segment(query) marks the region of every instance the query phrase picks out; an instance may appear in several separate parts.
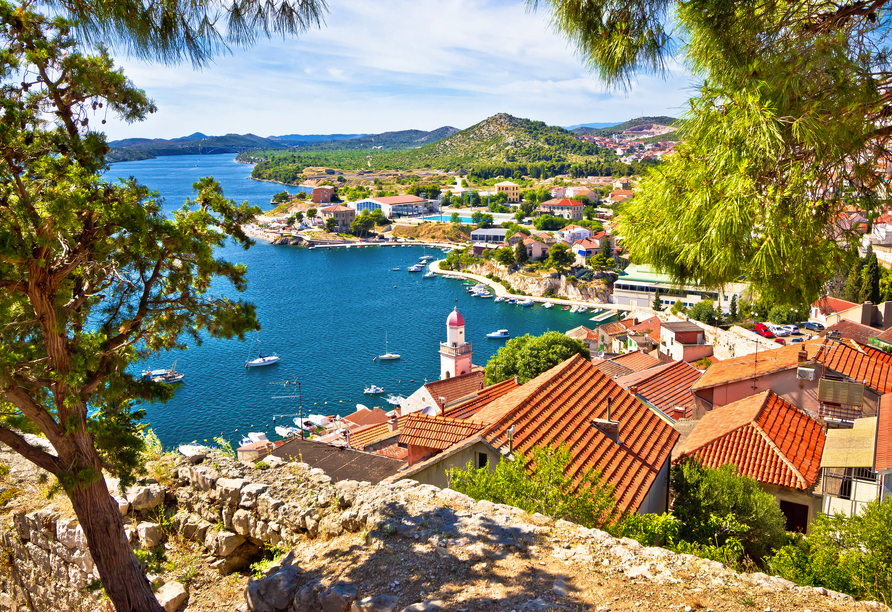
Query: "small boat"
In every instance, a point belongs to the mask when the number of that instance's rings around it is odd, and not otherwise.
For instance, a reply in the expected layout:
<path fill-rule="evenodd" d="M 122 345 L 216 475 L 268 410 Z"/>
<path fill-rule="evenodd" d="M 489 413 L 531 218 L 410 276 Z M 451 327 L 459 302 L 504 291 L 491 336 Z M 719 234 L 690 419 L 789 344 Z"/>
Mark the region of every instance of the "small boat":
<path fill-rule="evenodd" d="M 506 338 L 510 337 L 507 329 L 501 329 L 487 334 L 486 333 L 486 337 L 495 339 Z"/>
<path fill-rule="evenodd" d="M 374 384 L 370 384 L 367 388 L 364 389 L 364 394 L 372 395 L 376 395 L 384 393 L 384 389 Z"/>
<path fill-rule="evenodd" d="M 176 371 L 175 368 L 177 361 L 174 361 L 171 367 L 168 369 L 144 370 L 142 376 L 152 382 L 168 384 L 178 383 L 182 381 L 185 375 Z"/>
<path fill-rule="evenodd" d="M 390 353 L 388 349 L 388 339 L 386 333 L 385 338 L 385 353 L 377 357 L 377 359 L 384 360 L 396 360 L 400 359 L 400 354 Z"/>
<path fill-rule="evenodd" d="M 494 299 L 494 302 L 497 303 L 505 301 L 505 299 L 504 298 L 499 296 Z"/>
<path fill-rule="evenodd" d="M 245 368 L 268 366 L 279 362 L 280 360 L 276 353 L 266 356 L 259 352 L 260 339 L 258 334 L 257 342 L 258 346 L 258 358 L 251 360 L 246 360 Z"/>
<path fill-rule="evenodd" d="M 482 292 L 477 294 L 476 293 L 476 297 L 484 298 L 484 299 L 488 298 L 492 298 L 494 296 L 489 292 Z"/>
<path fill-rule="evenodd" d="M 400 268 L 399 267 L 396 267 L 392 268 L 392 271 L 400 271 Z"/>
<path fill-rule="evenodd" d="M 581 305 L 577 311 L 577 313 L 585 313 L 587 310 L 587 308 Z"/>
<path fill-rule="evenodd" d="M 508 304 L 509 304 L 513 305 L 517 303 L 517 302 L 515 298 L 512 298 L 508 299 Z"/>
<path fill-rule="evenodd" d="M 283 438 L 288 438 L 293 437 L 299 434 L 300 430 L 296 427 L 286 426 L 276 426 L 275 429 L 276 434 Z"/>
<path fill-rule="evenodd" d="M 545 309 L 549 309 L 553 308 L 554 304 L 550 302 L 546 302 L 542 305 Z"/>
<path fill-rule="evenodd" d="M 256 443 L 263 443 L 268 444 L 270 442 L 265 433 L 261 432 L 249 432 L 246 437 L 241 440 L 241 446 L 244 446 Z"/>
<path fill-rule="evenodd" d="M 572 308 L 569 306 L 565 306 L 560 310 L 565 311 L 569 310 Z"/>
<path fill-rule="evenodd" d="M 433 278 L 437 275 L 432 271 L 423 275 L 423 278 L 427 279 L 432 278 Z"/>
<path fill-rule="evenodd" d="M 535 302 L 531 299 L 529 298 L 519 303 L 522 307 L 529 307 L 533 306 Z"/>
<path fill-rule="evenodd" d="M 386 399 L 387 403 L 391 405 L 397 406 L 401 406 L 402 401 L 406 399 L 406 398 L 397 395 L 391 394 Z"/>
<path fill-rule="evenodd" d="M 417 264 L 406 269 L 410 272 L 421 272 L 423 267 Z"/>
<path fill-rule="evenodd" d="M 419 258 L 419 261 L 424 262 L 430 261 L 431 260 L 435 258 L 432 256 L 426 255 Z"/>

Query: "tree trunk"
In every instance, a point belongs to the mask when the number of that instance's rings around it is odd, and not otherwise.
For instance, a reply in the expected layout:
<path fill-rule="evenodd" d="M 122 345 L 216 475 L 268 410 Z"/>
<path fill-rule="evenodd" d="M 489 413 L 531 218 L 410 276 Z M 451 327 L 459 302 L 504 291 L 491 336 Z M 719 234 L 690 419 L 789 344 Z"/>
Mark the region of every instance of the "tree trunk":
<path fill-rule="evenodd" d="M 117 505 L 110 495 L 104 479 L 100 478 L 90 483 L 79 486 L 69 493 L 74 510 L 85 534 L 92 557 L 98 569 L 105 592 L 118 612 L 163 612 L 139 563 L 132 551 L 126 537 L 122 518 Z"/>

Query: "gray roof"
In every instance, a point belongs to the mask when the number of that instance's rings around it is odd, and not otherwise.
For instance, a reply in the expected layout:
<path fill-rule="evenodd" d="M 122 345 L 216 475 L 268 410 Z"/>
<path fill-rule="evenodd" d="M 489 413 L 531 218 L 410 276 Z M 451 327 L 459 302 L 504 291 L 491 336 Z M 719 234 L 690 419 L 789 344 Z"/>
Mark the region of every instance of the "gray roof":
<path fill-rule="evenodd" d="M 376 484 L 388 477 L 396 474 L 399 469 L 404 466 L 406 462 L 378 454 L 359 451 L 353 449 L 300 438 L 293 438 L 271 452 L 273 456 L 288 460 L 302 461 L 313 468 L 320 468 L 335 481 L 347 480 L 366 481 Z"/>
<path fill-rule="evenodd" d="M 662 323 L 661 327 L 675 333 L 682 332 L 703 332 L 702 328 L 695 324 L 690 322 L 670 322 L 668 323 Z"/>

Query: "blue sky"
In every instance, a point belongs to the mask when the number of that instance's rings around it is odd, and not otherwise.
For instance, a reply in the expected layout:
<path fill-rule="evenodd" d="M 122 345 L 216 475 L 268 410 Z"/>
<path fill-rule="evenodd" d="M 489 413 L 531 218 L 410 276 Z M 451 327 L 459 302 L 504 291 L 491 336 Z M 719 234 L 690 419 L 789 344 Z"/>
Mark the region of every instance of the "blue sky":
<path fill-rule="evenodd" d="M 524 1 L 420 0 L 330 0 L 325 25 L 296 39 L 273 39 L 247 49 L 236 48 L 199 72 L 186 65 L 167 67 L 119 57 L 126 74 L 154 100 L 160 109 L 145 122 L 129 125 L 110 119 L 105 127 L 110 139 L 137 137 L 173 138 L 197 131 L 212 135 L 249 132 L 262 136 L 286 134 L 371 133 L 407 129 L 429 130 L 448 125 L 463 129 L 499 112 L 561 125 L 625 120 L 644 115 L 680 115 L 691 92 L 692 82 L 684 70 L 676 67 L 666 79 L 642 74 L 628 91 L 610 91 L 583 66 L 570 46 L 550 29 L 547 12 L 527 13 Z"/>

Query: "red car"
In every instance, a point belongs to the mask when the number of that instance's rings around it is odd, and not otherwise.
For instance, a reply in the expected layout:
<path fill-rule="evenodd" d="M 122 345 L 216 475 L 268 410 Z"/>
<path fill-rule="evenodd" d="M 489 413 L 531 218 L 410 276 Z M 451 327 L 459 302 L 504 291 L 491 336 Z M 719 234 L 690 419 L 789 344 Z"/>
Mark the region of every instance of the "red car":
<path fill-rule="evenodd" d="M 784 339 L 780 338 L 775 338 L 773 341 L 776 343 L 783 345 L 786 345 L 786 343 Z"/>
<path fill-rule="evenodd" d="M 767 326 L 762 323 L 756 323 L 754 327 L 754 331 L 761 336 L 770 339 L 774 338 L 774 334 L 769 330 Z"/>

